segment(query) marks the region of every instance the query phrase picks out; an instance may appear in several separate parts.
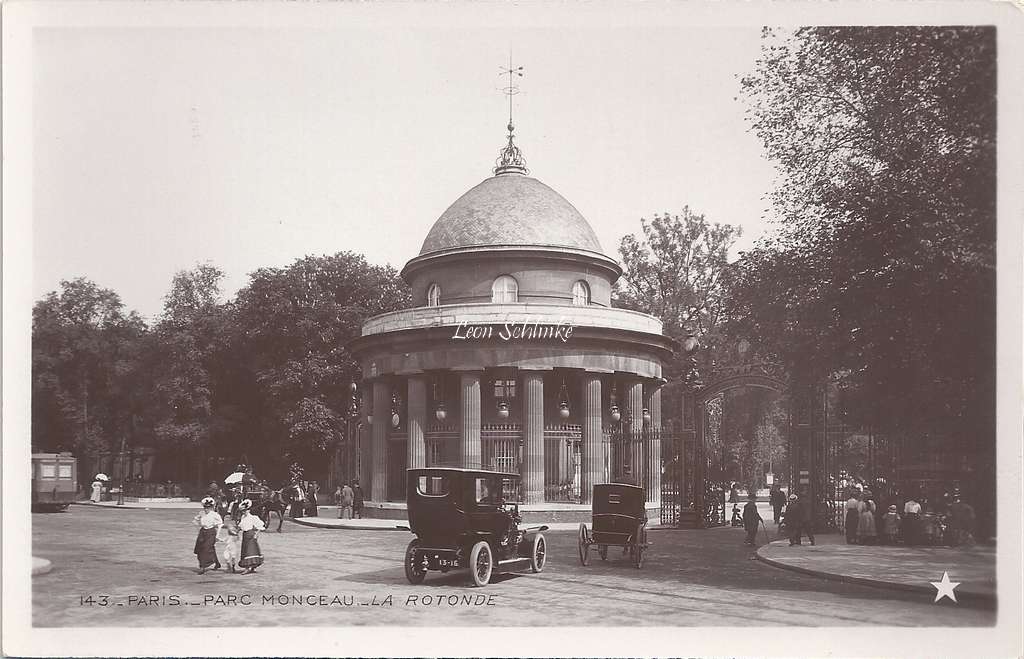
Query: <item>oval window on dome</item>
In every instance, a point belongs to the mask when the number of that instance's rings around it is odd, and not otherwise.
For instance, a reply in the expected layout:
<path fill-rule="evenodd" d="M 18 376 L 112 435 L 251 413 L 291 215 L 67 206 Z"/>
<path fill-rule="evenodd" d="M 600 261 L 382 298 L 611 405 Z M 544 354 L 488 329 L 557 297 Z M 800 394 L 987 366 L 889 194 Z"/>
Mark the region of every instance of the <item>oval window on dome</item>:
<path fill-rule="evenodd" d="M 585 281 L 579 280 L 573 284 L 572 290 L 573 306 L 587 306 L 590 302 L 590 291 L 589 287 Z"/>
<path fill-rule="evenodd" d="M 440 305 L 441 287 L 436 283 L 432 283 L 429 287 L 427 293 L 427 305 L 432 307 Z"/>
<path fill-rule="evenodd" d="M 516 280 L 512 277 L 508 275 L 501 275 L 495 279 L 492 285 L 492 303 L 513 303 L 517 302 L 518 296 L 518 285 Z"/>

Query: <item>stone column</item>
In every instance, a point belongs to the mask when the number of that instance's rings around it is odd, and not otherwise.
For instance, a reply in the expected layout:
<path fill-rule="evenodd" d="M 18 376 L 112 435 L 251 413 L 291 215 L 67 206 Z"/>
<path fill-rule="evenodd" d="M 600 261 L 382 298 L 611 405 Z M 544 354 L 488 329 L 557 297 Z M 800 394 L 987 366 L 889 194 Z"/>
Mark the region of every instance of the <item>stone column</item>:
<path fill-rule="evenodd" d="M 426 376 L 416 374 L 408 377 L 407 396 L 408 415 L 407 424 L 408 432 L 407 455 L 407 468 L 425 467 L 425 432 L 427 424 L 426 389 Z"/>
<path fill-rule="evenodd" d="M 391 388 L 388 383 L 382 380 L 374 380 L 373 385 L 373 417 L 371 445 L 371 480 L 369 493 L 371 501 L 382 502 L 386 500 L 387 494 L 386 484 L 387 470 L 387 449 L 388 435 L 391 424 Z"/>
<path fill-rule="evenodd" d="M 603 443 L 601 381 L 598 373 L 585 372 L 582 377 L 583 407 L 582 422 L 582 442 L 581 489 L 581 501 L 586 504 L 591 501 L 593 486 L 604 481 L 604 448 Z"/>
<path fill-rule="evenodd" d="M 648 494 L 648 501 L 659 502 L 661 491 L 661 460 L 661 382 L 655 382 L 650 387 L 647 405 L 651 418 L 648 428 L 650 432 L 645 442 L 646 446 L 647 468 L 649 476 L 647 480 L 652 491 Z"/>
<path fill-rule="evenodd" d="M 630 423 L 626 437 L 632 476 L 637 485 L 644 486 L 645 482 L 644 476 L 646 469 L 643 463 L 643 455 L 642 446 L 638 442 L 643 424 L 642 412 L 643 408 L 643 386 L 642 381 L 632 378 L 628 378 L 625 385 L 625 393 L 626 409 Z"/>
<path fill-rule="evenodd" d="M 544 503 L 544 395 L 543 372 L 520 370 L 523 395 L 523 462 L 522 473 L 525 504 Z"/>
<path fill-rule="evenodd" d="M 481 460 L 481 377 L 480 372 L 461 372 L 460 377 L 460 404 L 459 425 L 460 447 L 460 464 L 464 467 L 479 468 Z"/>

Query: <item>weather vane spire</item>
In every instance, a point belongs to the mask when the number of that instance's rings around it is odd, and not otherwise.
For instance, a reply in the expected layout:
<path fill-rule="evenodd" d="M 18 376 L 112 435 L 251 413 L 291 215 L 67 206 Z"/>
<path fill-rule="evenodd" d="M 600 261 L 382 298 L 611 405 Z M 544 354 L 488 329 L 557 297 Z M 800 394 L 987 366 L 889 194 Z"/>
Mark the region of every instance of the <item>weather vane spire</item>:
<path fill-rule="evenodd" d="M 512 173 L 519 173 L 524 174 L 528 173 L 522 153 L 514 143 L 513 102 L 513 97 L 519 93 L 519 88 L 515 83 L 515 77 L 523 77 L 524 66 L 514 67 L 510 51 L 509 63 L 508 67 L 500 67 L 499 76 L 508 76 L 508 85 L 501 90 L 509 97 L 509 115 L 507 143 L 500 153 L 493 170 L 495 174 Z"/>

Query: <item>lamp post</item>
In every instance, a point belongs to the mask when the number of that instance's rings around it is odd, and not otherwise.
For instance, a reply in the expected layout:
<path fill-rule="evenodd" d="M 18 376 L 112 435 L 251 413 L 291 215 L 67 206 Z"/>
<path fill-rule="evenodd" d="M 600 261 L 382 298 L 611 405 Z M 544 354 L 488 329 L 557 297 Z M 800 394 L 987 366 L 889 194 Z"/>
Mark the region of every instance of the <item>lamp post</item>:
<path fill-rule="evenodd" d="M 122 439 L 119 456 L 120 468 L 119 470 L 120 474 L 120 484 L 118 496 L 117 505 L 124 505 L 125 472 L 125 463 L 124 465 L 125 451 L 126 435 L 122 434 Z"/>
<path fill-rule="evenodd" d="M 697 515 L 697 525 L 704 526 L 706 522 L 704 506 L 706 459 L 704 448 L 694 442 L 693 457 L 694 462 L 693 475 L 693 483 L 688 484 L 685 479 L 686 471 L 686 458 L 685 443 L 681 446 L 678 472 L 675 476 L 680 489 L 681 508 L 685 505 L 686 485 L 692 487 L 694 511 Z M 686 430 L 685 417 L 688 413 L 693 424 L 697 422 L 695 392 L 700 386 L 700 377 L 697 367 L 696 353 L 700 348 L 700 344 L 693 330 L 688 330 L 682 346 L 687 357 L 686 368 L 683 377 L 683 386 L 685 398 L 688 404 L 683 404 L 684 426 L 684 434 Z M 694 425 L 693 437 L 705 437 L 703 432 L 697 433 Z"/>

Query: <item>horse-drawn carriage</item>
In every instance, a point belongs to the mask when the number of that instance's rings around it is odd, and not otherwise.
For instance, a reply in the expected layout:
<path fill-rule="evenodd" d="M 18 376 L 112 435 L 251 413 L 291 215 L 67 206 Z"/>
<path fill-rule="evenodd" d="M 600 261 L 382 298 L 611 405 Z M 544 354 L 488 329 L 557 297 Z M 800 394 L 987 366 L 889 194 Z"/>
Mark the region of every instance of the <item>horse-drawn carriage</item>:
<path fill-rule="evenodd" d="M 409 543 L 405 556 L 405 572 L 410 584 L 420 584 L 430 570 L 446 572 L 452 569 L 469 569 L 475 586 L 483 586 L 489 582 L 494 569 L 512 569 L 529 566 L 534 573 L 542 572 L 546 561 L 546 542 L 541 532 L 548 526 L 540 525 L 521 528 L 519 509 L 520 475 L 512 473 L 455 468 L 414 468 L 407 471 L 407 500 L 410 529 L 418 537 Z"/>
<path fill-rule="evenodd" d="M 584 523 L 580 523 L 578 543 L 579 558 L 582 565 L 588 565 L 590 545 L 597 545 L 600 558 L 607 561 L 609 546 L 622 546 L 624 554 L 628 554 L 635 567 L 640 568 L 643 563 L 643 554 L 650 545 L 647 541 L 647 520 L 645 506 L 645 490 L 641 487 L 627 484 L 610 483 L 594 485 L 592 509 L 592 530 Z"/>

